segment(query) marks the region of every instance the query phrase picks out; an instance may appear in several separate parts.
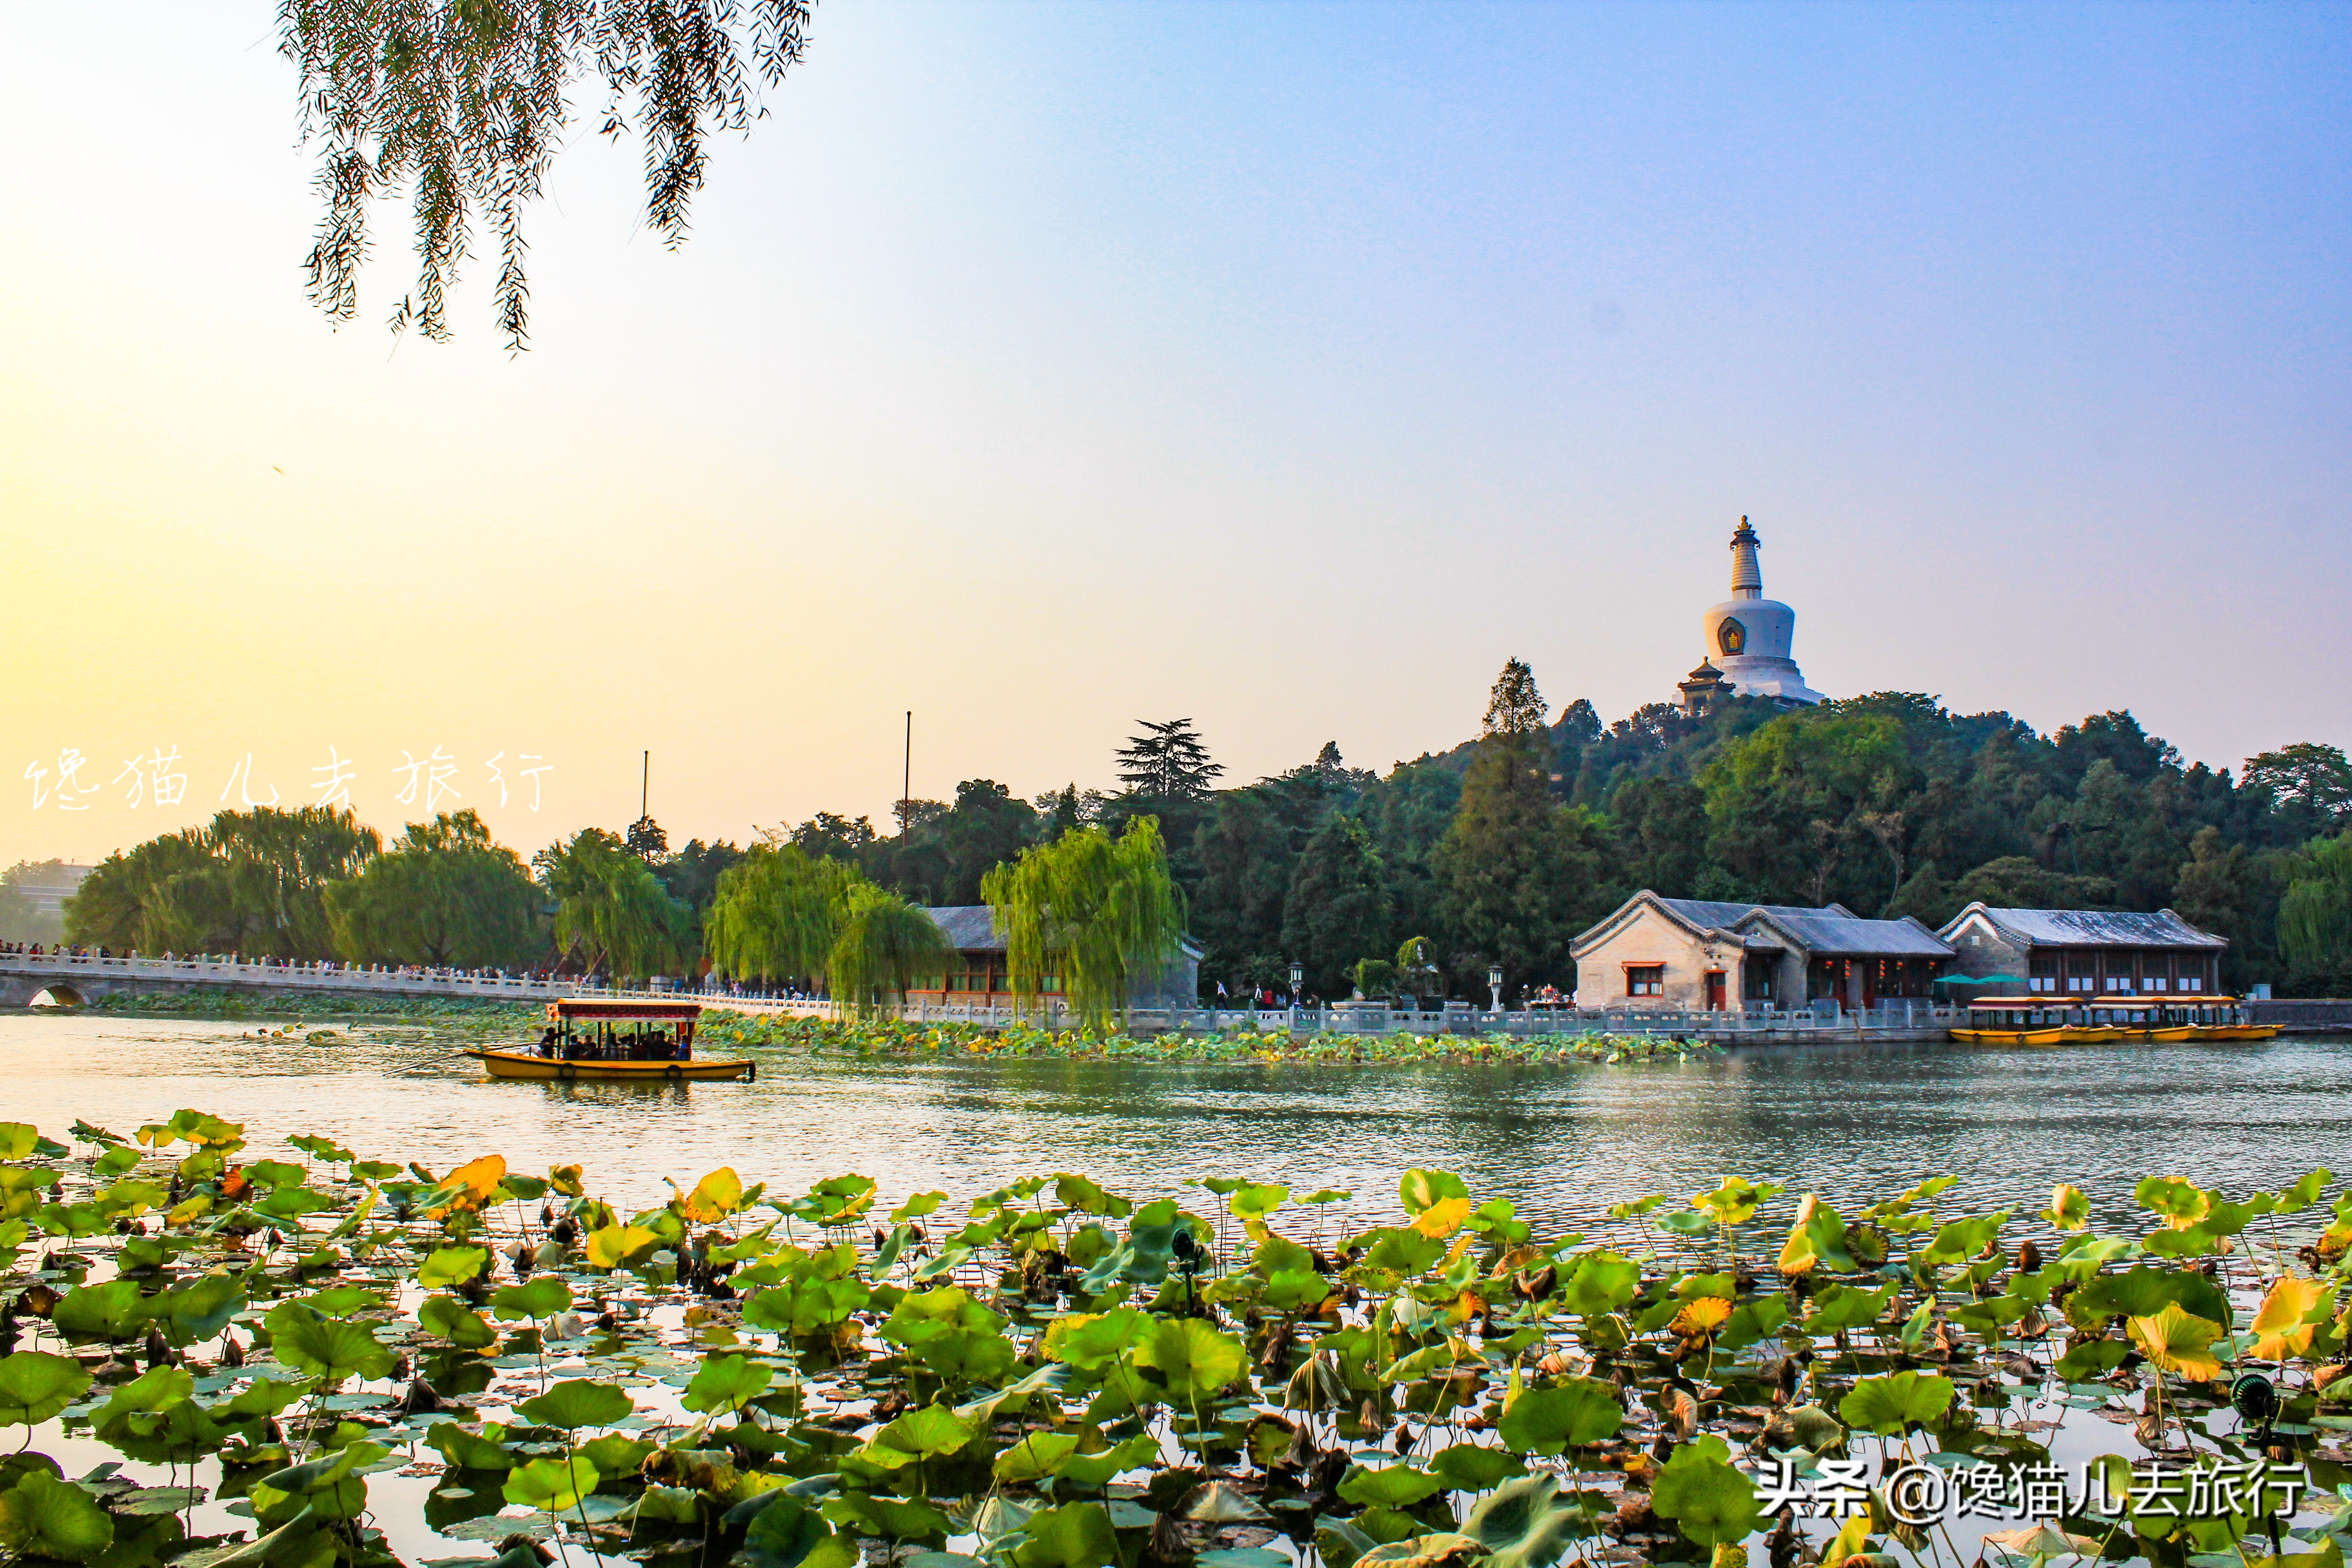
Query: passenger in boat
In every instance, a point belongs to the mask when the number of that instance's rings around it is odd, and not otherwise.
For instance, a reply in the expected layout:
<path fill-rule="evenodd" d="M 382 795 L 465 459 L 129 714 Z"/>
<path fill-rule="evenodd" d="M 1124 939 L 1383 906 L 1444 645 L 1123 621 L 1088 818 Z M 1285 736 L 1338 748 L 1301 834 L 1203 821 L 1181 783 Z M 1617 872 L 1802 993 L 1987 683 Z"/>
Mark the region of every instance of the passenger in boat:
<path fill-rule="evenodd" d="M 536 1048 L 536 1055 L 541 1058 L 553 1058 L 557 1053 L 557 1032 L 554 1026 L 550 1026 L 543 1031 Z"/>

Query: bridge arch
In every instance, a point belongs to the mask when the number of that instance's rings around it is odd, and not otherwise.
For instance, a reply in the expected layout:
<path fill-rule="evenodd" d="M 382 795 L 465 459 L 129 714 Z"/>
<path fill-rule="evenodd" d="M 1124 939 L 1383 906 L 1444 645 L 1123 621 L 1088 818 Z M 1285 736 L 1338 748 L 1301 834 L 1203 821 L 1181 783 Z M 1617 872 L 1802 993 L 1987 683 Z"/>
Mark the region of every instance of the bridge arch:
<path fill-rule="evenodd" d="M 59 982 L 47 986 L 33 996 L 27 1005 L 33 1008 L 68 1008 L 79 1007 L 85 1005 L 85 999 L 72 985 Z"/>

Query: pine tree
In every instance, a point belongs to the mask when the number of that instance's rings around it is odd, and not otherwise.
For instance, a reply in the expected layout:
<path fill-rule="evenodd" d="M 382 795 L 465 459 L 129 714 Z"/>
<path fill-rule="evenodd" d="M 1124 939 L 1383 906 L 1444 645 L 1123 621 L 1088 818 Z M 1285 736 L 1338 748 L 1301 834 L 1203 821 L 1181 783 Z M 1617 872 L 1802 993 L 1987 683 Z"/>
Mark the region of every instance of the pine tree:
<path fill-rule="evenodd" d="M 1206 799 L 1213 780 L 1225 771 L 1210 758 L 1190 718 L 1164 722 L 1140 721 L 1146 733 L 1134 737 L 1116 753 L 1121 781 L 1136 795 L 1168 800 L 1198 801 Z"/>
<path fill-rule="evenodd" d="M 1543 724 L 1546 709 L 1528 665 L 1513 658 L 1495 684 L 1477 753 L 1465 776 L 1459 809 L 1432 860 L 1439 889 L 1439 915 L 1454 937 L 1454 967 L 1459 972 L 1479 971 L 1489 962 L 1502 964 L 1509 986 L 1561 979 L 1575 906 L 1589 889 L 1570 885 L 1562 859 L 1584 859 L 1564 843 L 1564 811 L 1550 795 L 1549 743 Z M 1456 974 L 1473 986 L 1484 977 Z"/>

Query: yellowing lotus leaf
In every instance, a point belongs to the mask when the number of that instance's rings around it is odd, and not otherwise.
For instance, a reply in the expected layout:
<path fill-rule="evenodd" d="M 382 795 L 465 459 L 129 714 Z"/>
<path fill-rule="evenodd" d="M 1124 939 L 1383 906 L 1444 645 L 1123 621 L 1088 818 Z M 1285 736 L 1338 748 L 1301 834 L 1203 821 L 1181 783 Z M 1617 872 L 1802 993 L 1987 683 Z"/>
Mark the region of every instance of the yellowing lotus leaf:
<path fill-rule="evenodd" d="M 1432 1239 L 1443 1239 L 1459 1230 L 1473 1210 L 1467 1198 L 1450 1197 L 1439 1200 L 1420 1214 L 1413 1222 L 1412 1229 Z"/>
<path fill-rule="evenodd" d="M 2144 1355 L 2161 1369 L 2195 1381 L 2209 1381 L 2221 1375 L 2220 1364 L 2208 1347 L 2222 1331 L 2220 1324 L 2185 1311 L 2177 1301 L 2167 1304 L 2161 1312 L 2152 1316 L 2136 1317 L 2128 1321 L 2130 1334 Z"/>
<path fill-rule="evenodd" d="M 2316 1326 L 2331 1316 L 2335 1296 L 2333 1289 L 2317 1280 L 2282 1277 L 2266 1293 L 2252 1322 L 2252 1332 L 2259 1336 L 2252 1352 L 2256 1358 L 2274 1361 L 2308 1352 Z"/>

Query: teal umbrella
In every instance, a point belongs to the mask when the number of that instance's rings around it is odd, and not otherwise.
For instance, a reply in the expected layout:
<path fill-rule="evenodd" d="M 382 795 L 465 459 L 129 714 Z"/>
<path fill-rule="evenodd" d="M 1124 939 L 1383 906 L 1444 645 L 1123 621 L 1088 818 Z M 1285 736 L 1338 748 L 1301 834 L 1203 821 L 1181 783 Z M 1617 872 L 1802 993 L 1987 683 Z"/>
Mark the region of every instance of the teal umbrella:
<path fill-rule="evenodd" d="M 2004 983 L 2023 983 L 2023 977 L 2008 974 L 1990 974 L 1980 978 L 1978 983 L 1983 984 Z"/>
<path fill-rule="evenodd" d="M 1937 984 L 1974 984 L 1981 982 L 1964 974 L 1954 974 L 1937 977 L 1931 983 Z"/>

